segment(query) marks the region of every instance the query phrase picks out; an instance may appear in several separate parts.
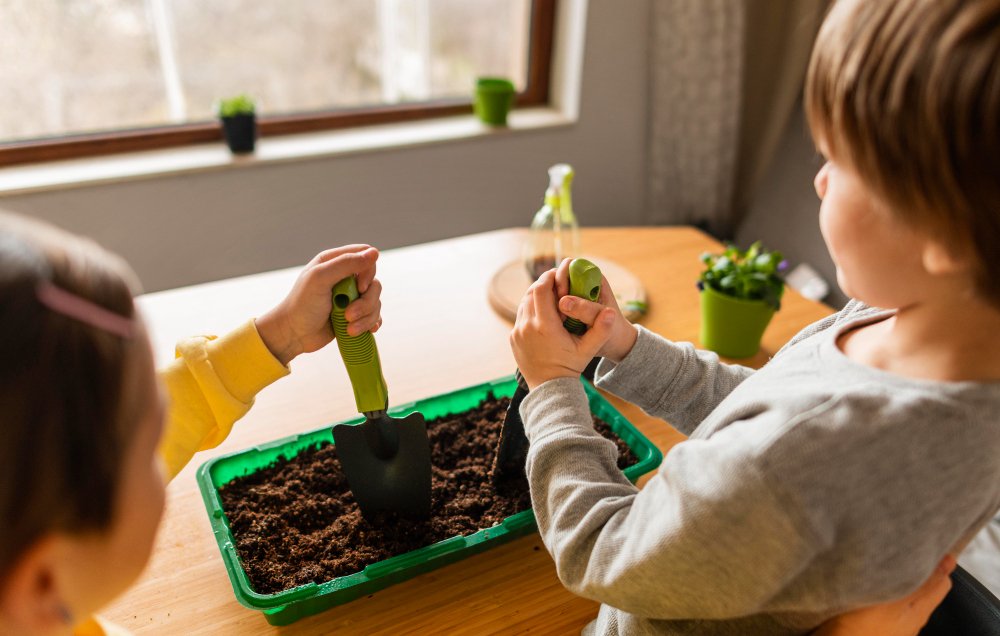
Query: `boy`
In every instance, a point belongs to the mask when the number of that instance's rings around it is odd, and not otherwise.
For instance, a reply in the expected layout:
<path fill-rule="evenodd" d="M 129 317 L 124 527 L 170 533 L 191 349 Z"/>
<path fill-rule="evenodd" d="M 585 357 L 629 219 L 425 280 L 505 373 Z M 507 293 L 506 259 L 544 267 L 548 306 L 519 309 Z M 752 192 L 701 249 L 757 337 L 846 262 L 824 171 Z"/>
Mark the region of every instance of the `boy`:
<path fill-rule="evenodd" d="M 760 371 L 720 363 L 716 356 L 633 327 L 622 317 L 606 284 L 599 304 L 567 296 L 567 264 L 537 280 L 522 302 L 510 344 L 531 392 L 520 408 L 531 444 L 527 468 L 538 526 L 564 583 L 574 592 L 605 603 L 587 633 L 804 634 L 838 613 L 903 596 L 918 587 L 946 554 L 955 555 L 1000 508 L 1000 261 L 994 250 L 1000 239 L 1000 2 L 994 0 L 844 0 L 835 5 L 819 33 L 806 82 L 805 106 L 816 143 L 829 160 L 816 177 L 821 228 L 844 292 L 856 299 L 837 314 L 802 331 Z M 658 473 L 640 493 L 616 469 L 612 447 L 593 432 L 578 375 L 594 354 L 603 357 L 596 384 L 669 421 L 691 438 L 671 449 Z M 593 325 L 584 337 L 575 339 L 562 330 L 560 312 Z"/>

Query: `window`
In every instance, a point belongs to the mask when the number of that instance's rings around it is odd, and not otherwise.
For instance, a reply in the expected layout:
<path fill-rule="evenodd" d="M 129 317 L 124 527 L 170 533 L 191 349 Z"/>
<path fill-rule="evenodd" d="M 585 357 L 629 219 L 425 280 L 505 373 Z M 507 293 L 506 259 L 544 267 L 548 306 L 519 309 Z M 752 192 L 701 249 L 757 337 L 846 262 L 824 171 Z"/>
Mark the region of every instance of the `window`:
<path fill-rule="evenodd" d="M 216 99 L 246 91 L 257 99 L 261 135 L 266 136 L 471 112 L 470 92 L 476 75 L 500 75 L 512 78 L 519 91 L 518 105 L 547 103 L 555 0 L 285 0 L 279 3 L 254 0 L 4 0 L 4 18 L 0 23 L 0 87 L 0 165 L 167 147 L 222 139 L 212 111 Z"/>

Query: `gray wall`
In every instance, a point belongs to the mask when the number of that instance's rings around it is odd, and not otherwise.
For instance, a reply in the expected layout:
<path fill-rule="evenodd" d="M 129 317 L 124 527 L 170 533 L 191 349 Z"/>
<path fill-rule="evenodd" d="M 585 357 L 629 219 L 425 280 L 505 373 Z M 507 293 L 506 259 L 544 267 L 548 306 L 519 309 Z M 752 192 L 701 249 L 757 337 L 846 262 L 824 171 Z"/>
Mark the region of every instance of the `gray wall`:
<path fill-rule="evenodd" d="M 761 239 L 769 248 L 781 250 L 792 265 L 806 262 L 819 272 L 830 286 L 831 293 L 824 301 L 835 307 L 841 307 L 847 299 L 837 286 L 835 267 L 827 251 L 819 229 L 818 214 L 820 203 L 814 190 L 813 179 L 821 164 L 821 159 L 815 150 L 808 132 L 800 103 L 794 110 L 774 158 L 755 194 L 745 217 L 738 228 L 735 239 L 738 244 L 744 246 Z"/>
<path fill-rule="evenodd" d="M 149 179 L 0 198 L 0 208 L 32 215 L 92 237 L 121 254 L 134 266 L 149 291 L 301 264 L 323 248 L 351 242 L 368 242 L 387 248 L 498 228 L 526 225 L 539 205 L 547 182 L 546 168 L 556 162 L 569 162 L 576 168 L 574 207 L 583 226 L 639 224 L 643 218 L 649 0 L 591 0 L 588 11 L 579 123 L 565 128 L 356 155 Z"/>

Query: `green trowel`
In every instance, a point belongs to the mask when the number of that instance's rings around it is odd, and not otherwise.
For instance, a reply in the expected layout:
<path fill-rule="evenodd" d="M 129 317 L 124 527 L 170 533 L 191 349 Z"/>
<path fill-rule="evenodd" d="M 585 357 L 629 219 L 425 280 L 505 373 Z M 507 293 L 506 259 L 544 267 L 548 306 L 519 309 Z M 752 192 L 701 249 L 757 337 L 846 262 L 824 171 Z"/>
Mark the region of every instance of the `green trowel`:
<path fill-rule="evenodd" d="M 352 384 L 358 409 L 366 418 L 362 424 L 334 424 L 333 436 L 338 456 L 351 489 L 363 515 L 369 518 L 378 512 L 392 512 L 411 517 L 425 517 L 429 515 L 431 504 L 431 467 L 429 443 L 424 417 L 417 411 L 402 419 L 387 416 L 388 394 L 374 337 L 369 331 L 357 336 L 348 335 L 344 313 L 349 304 L 359 297 L 355 277 L 349 277 L 337 283 L 332 290 L 332 309 L 330 319 L 341 355 Z"/>
<path fill-rule="evenodd" d="M 500 433 L 491 473 L 493 484 L 518 474 L 524 474 L 529 443 L 524 430 L 524 426 L 519 411 L 520 404 L 528 393 L 528 387 L 518 369 L 515 373 L 518 385 L 511 399 Z M 602 276 L 600 269 L 589 260 L 578 258 L 571 262 L 569 269 L 570 294 L 596 303 L 600 295 Z M 563 324 L 567 331 L 578 336 L 583 335 L 587 329 L 587 325 L 573 318 L 566 318 Z"/>

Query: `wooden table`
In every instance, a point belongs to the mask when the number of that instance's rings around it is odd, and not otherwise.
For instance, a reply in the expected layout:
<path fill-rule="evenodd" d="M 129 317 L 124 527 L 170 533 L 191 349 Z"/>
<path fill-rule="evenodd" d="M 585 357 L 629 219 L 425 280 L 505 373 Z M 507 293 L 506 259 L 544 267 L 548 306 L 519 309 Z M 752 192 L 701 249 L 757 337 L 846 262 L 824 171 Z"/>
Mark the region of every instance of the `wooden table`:
<path fill-rule="evenodd" d="M 308 634 L 447 633 L 452 634 L 575 633 L 596 615 L 598 605 L 566 592 L 556 578 L 554 567 L 537 533 L 280 629 L 269 625 L 261 613 L 241 607 L 235 599 L 194 478 L 195 467 L 212 457 L 356 416 L 351 387 L 335 346 L 294 360 L 291 375 L 264 390 L 249 413 L 220 447 L 200 454 L 168 487 L 167 509 L 149 567 L 135 586 L 103 613 L 107 618 L 139 634 Z M 507 338 L 511 325 L 492 312 L 486 299 L 486 285 L 494 271 L 519 253 L 526 232 L 513 228 L 387 251 L 379 258 L 378 275 L 383 284 L 383 326 L 377 338 L 392 403 L 403 403 L 511 374 L 515 366 Z M 582 234 L 583 253 L 615 260 L 638 276 L 649 293 L 650 308 L 642 324 L 672 339 L 698 341 L 699 314 L 696 282 L 702 251 L 719 249 L 718 243 L 693 228 L 640 228 L 585 229 Z M 174 342 L 185 336 L 226 331 L 270 308 L 286 294 L 297 274 L 296 268 L 145 295 L 139 302 L 150 325 L 158 364 L 172 359 Z M 783 307 L 765 334 L 762 353 L 744 364 L 759 366 L 800 328 L 830 313 L 829 308 L 787 291 Z M 684 437 L 667 425 L 612 397 L 612 402 L 664 451 Z"/>

